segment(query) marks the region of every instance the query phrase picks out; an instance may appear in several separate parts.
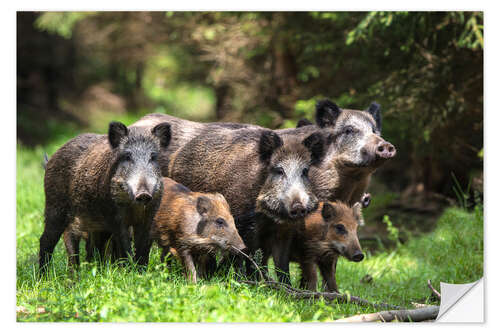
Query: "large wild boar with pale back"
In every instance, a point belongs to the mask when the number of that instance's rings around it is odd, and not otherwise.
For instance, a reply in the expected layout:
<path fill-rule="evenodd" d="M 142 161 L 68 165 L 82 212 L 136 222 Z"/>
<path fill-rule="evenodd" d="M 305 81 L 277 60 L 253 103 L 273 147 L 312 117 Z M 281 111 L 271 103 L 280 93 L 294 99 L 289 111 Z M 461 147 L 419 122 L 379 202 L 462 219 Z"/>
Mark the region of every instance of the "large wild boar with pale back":
<path fill-rule="evenodd" d="M 163 188 L 158 158 L 161 149 L 166 149 L 170 140 L 170 126 L 167 122 L 158 124 L 151 129 L 128 128 L 120 122 L 110 122 L 108 135 L 82 134 L 63 145 L 51 158 L 47 163 L 44 181 L 45 197 L 45 222 L 44 231 L 40 239 L 39 266 L 44 270 L 61 235 L 71 223 L 78 223 L 78 230 L 88 233 L 107 233 L 113 236 L 120 257 L 132 256 L 131 241 L 129 231 L 130 225 L 134 228 L 135 260 L 142 265 L 148 265 L 150 243 L 149 233 L 153 218 L 159 206 Z M 68 253 L 74 264 L 78 264 L 78 245 L 79 239 L 77 234 L 69 232 L 66 241 Z"/>

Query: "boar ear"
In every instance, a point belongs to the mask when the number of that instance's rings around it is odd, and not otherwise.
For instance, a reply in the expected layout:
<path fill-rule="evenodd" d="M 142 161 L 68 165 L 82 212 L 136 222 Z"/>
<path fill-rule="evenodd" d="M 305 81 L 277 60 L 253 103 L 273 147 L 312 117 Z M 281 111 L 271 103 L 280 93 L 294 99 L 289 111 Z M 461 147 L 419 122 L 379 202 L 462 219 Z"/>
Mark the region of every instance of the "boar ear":
<path fill-rule="evenodd" d="M 381 108 L 379 104 L 375 102 L 372 102 L 367 111 L 374 119 L 376 123 L 376 127 L 379 132 L 381 132 L 382 126 L 381 112 Z"/>
<path fill-rule="evenodd" d="M 200 196 L 197 200 L 197 204 L 196 207 L 199 214 L 203 216 L 204 215 L 206 215 L 209 209 L 211 204 L 209 199 L 208 198 L 204 196 Z"/>
<path fill-rule="evenodd" d="M 319 132 L 315 132 L 306 138 L 303 142 L 304 146 L 308 148 L 311 153 L 311 165 L 318 165 L 322 160 L 325 154 L 325 145 L 323 136 Z"/>
<path fill-rule="evenodd" d="M 153 135 L 154 135 L 160 139 L 160 144 L 162 148 L 167 148 L 170 142 L 171 138 L 171 126 L 168 122 L 164 122 L 155 126 L 151 131 Z"/>
<path fill-rule="evenodd" d="M 272 131 L 264 131 L 261 135 L 259 143 L 259 152 L 260 160 L 265 163 L 268 163 L 272 155 L 275 150 L 283 145 L 283 141 L 277 134 Z"/>
<path fill-rule="evenodd" d="M 352 208 L 353 210 L 354 216 L 357 222 L 358 226 L 364 226 L 364 219 L 362 213 L 362 204 L 359 202 L 358 202 L 354 204 Z"/>
<path fill-rule="evenodd" d="M 306 126 L 313 125 L 313 123 L 307 119 L 303 118 L 299 120 L 296 126 L 296 128 L 298 128 Z"/>
<path fill-rule="evenodd" d="M 329 222 L 335 218 L 337 214 L 334 206 L 331 204 L 327 202 L 326 201 L 323 205 L 322 211 L 321 213 L 324 220 L 324 221 L 328 223 Z"/>
<path fill-rule="evenodd" d="M 329 100 L 323 100 L 316 103 L 316 122 L 318 126 L 322 128 L 325 127 L 333 127 L 341 111 L 339 107 L 334 103 Z"/>
<path fill-rule="evenodd" d="M 119 146 L 121 139 L 127 136 L 128 135 L 128 131 L 127 127 L 123 124 L 119 122 L 110 122 L 108 132 L 108 140 L 110 144 L 113 149 Z"/>

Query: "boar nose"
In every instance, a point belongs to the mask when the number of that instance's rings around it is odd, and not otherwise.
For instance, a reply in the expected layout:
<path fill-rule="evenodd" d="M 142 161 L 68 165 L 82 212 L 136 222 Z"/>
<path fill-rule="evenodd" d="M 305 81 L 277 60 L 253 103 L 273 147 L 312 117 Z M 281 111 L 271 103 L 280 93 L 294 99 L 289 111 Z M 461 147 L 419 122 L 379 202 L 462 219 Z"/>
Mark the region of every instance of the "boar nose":
<path fill-rule="evenodd" d="M 396 154 L 396 150 L 394 146 L 390 143 L 385 141 L 381 141 L 378 145 L 376 149 L 376 155 L 381 158 L 387 159 L 391 158 Z"/>
<path fill-rule="evenodd" d="M 140 203 L 145 204 L 149 203 L 151 201 L 152 197 L 149 193 L 145 192 L 140 192 L 140 193 L 136 195 L 135 200 Z"/>
<path fill-rule="evenodd" d="M 364 258 L 364 257 L 363 253 L 359 250 L 357 250 L 352 257 L 352 260 L 356 262 L 359 262 L 363 260 Z"/>
<path fill-rule="evenodd" d="M 298 201 L 294 201 L 291 208 L 290 212 L 290 216 L 293 218 L 304 217 L 306 214 L 306 210 L 304 206 Z"/>

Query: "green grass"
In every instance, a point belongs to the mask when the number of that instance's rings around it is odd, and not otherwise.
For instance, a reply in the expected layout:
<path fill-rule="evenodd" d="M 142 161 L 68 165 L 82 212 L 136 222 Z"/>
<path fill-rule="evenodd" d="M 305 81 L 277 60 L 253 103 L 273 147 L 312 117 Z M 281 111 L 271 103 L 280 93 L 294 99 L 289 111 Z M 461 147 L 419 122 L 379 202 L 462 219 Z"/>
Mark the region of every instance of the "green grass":
<path fill-rule="evenodd" d="M 61 241 L 57 245 L 48 277 L 38 278 L 35 273 L 40 236 L 43 229 L 43 209 L 44 203 L 42 158 L 44 150 L 50 155 L 69 138 L 63 129 L 52 143 L 45 147 L 28 148 L 18 144 L 17 151 L 17 305 L 25 308 L 25 312 L 17 314 L 17 321 L 95 321 L 264 322 L 329 321 L 360 313 L 375 312 L 374 308 L 345 304 L 329 304 L 322 301 L 294 300 L 285 294 L 262 287 L 253 287 L 239 283 L 233 273 L 200 282 L 196 285 L 188 283 L 182 276 L 180 267 L 176 262 L 169 271 L 160 262 L 158 249 L 153 247 L 149 268 L 144 274 L 133 267 L 124 267 L 108 264 L 84 263 L 77 278 L 72 279 L 68 273 L 65 249 Z M 413 238 L 393 251 L 374 254 L 367 253 L 366 259 L 359 263 L 353 263 L 343 259 L 339 261 L 337 277 L 340 291 L 359 296 L 374 302 L 384 302 L 410 307 L 412 302 L 435 304 L 429 300 L 430 293 L 426 285 L 427 279 L 432 279 L 435 287 L 439 288 L 439 281 L 450 283 L 467 283 L 479 279 L 483 273 L 483 218 L 482 207 L 477 207 L 473 212 L 467 212 L 458 208 L 448 208 L 441 217 L 435 230 L 431 233 L 418 238 Z M 292 281 L 296 286 L 300 276 L 297 266 L 292 264 Z M 361 283 L 360 279 L 367 274 L 373 277 L 372 283 Z M 135 119 L 125 119 L 128 125 Z"/>

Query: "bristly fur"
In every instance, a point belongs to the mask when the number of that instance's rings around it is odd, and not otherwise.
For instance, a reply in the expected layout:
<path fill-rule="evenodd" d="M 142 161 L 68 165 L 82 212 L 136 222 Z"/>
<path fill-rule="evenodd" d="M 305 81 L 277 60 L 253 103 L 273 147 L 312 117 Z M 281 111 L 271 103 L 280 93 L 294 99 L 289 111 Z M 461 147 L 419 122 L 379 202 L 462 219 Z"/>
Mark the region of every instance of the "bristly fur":
<path fill-rule="evenodd" d="M 265 163 L 269 161 L 274 151 L 279 147 L 283 146 L 283 142 L 281 138 L 275 133 L 271 131 L 264 131 L 261 135 L 259 143 L 259 153 L 261 161 Z"/>
<path fill-rule="evenodd" d="M 381 133 L 382 128 L 381 109 L 380 105 L 378 103 L 374 102 L 372 102 L 367 111 L 374 119 L 376 123 L 377 130 Z"/>
<path fill-rule="evenodd" d="M 110 122 L 108 132 L 108 139 L 110 144 L 113 149 L 117 147 L 120 143 L 121 139 L 127 136 L 128 135 L 128 131 L 127 127 L 123 124 L 119 122 L 113 122 Z"/>
<path fill-rule="evenodd" d="M 333 102 L 327 99 L 317 102 L 316 107 L 316 122 L 318 126 L 322 128 L 327 127 L 334 127 L 336 120 L 342 110 Z"/>
<path fill-rule="evenodd" d="M 311 165 L 319 165 L 324 157 L 326 151 L 323 137 L 320 132 L 316 132 L 305 138 L 303 142 L 304 146 L 305 146 L 310 150 L 311 154 Z"/>
<path fill-rule="evenodd" d="M 160 141 L 160 145 L 163 147 L 168 147 L 169 144 L 171 140 L 171 125 L 165 122 L 157 125 L 152 129 L 152 134 L 158 137 Z"/>

